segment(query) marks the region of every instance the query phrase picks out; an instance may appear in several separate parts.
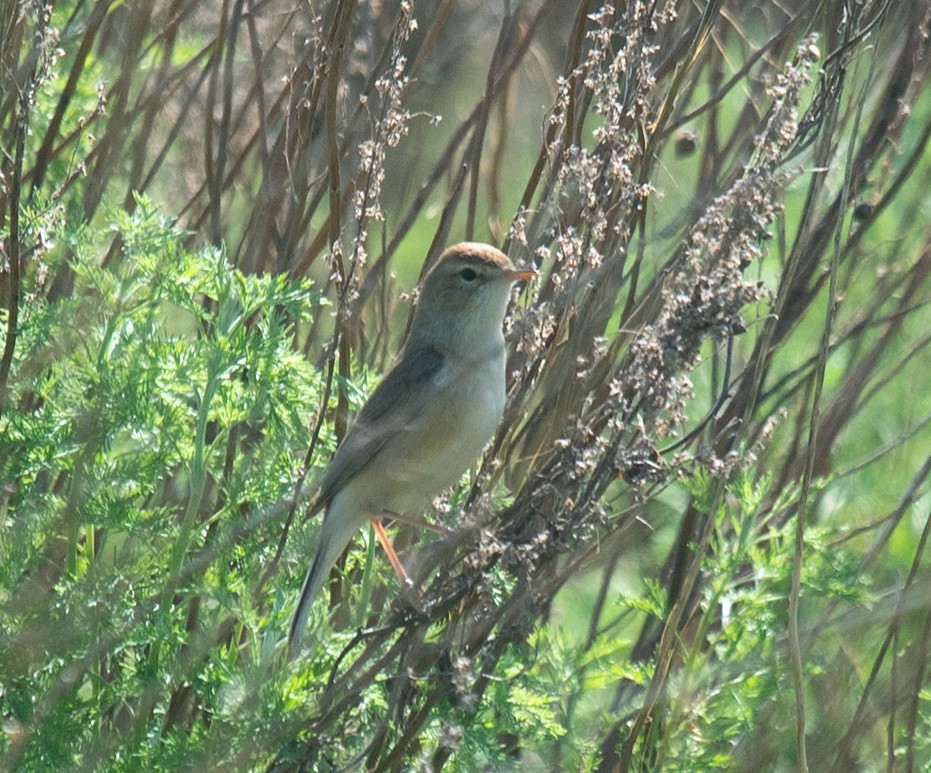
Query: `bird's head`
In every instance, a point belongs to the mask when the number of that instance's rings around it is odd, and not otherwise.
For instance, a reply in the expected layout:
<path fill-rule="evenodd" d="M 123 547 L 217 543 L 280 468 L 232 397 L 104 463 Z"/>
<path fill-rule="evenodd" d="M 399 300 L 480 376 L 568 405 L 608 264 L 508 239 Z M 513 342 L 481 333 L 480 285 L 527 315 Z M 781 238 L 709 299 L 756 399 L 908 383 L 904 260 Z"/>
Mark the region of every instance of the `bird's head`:
<path fill-rule="evenodd" d="M 461 341 L 462 346 L 480 348 L 488 339 L 499 340 L 511 287 L 515 282 L 532 278 L 537 274 L 533 270 L 516 268 L 506 255 L 492 246 L 479 243 L 465 242 L 453 246 L 445 250 L 425 278 L 409 339 L 447 349 Z"/>

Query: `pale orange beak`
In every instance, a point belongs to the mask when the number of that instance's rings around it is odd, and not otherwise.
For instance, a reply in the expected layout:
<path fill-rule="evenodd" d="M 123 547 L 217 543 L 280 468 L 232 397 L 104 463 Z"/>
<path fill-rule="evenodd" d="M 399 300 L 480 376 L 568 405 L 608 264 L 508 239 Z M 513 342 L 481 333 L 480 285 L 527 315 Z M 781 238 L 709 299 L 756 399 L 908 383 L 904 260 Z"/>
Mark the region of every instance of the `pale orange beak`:
<path fill-rule="evenodd" d="M 515 282 L 529 280 L 538 276 L 538 274 L 535 270 L 529 269 L 515 269 L 517 270 L 503 272 L 500 279 Z"/>

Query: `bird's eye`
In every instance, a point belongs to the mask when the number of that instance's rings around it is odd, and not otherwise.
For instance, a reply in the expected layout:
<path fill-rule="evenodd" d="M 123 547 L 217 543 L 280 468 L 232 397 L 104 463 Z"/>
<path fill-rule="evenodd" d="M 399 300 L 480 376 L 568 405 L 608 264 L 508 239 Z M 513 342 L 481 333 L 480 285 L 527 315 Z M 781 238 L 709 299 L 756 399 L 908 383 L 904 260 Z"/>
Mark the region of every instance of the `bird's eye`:
<path fill-rule="evenodd" d="M 460 277 L 466 282 L 472 283 L 477 277 L 477 273 L 474 269 L 470 268 L 463 268 L 459 273 Z"/>

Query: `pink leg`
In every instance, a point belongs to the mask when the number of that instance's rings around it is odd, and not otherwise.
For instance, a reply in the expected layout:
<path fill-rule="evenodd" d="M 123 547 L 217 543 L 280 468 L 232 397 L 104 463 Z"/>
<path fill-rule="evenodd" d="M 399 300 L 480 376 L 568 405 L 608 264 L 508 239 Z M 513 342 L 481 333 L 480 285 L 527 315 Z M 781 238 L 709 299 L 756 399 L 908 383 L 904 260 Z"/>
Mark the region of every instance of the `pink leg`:
<path fill-rule="evenodd" d="M 387 555 L 390 562 L 404 589 L 413 587 L 413 583 L 403 566 L 381 522 L 381 518 L 375 518 L 374 523 L 375 533 Z"/>

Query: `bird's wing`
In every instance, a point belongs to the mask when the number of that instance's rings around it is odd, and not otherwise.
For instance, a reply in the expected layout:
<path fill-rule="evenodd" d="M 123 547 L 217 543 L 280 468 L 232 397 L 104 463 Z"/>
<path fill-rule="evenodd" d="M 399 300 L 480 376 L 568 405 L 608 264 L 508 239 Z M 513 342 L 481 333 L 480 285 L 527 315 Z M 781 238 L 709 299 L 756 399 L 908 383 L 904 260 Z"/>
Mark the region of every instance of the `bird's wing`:
<path fill-rule="evenodd" d="M 322 480 L 315 501 L 323 507 L 341 489 L 397 434 L 409 428 L 423 408 L 425 393 L 443 367 L 444 355 L 431 346 L 403 353 L 370 396 L 333 458 Z"/>

